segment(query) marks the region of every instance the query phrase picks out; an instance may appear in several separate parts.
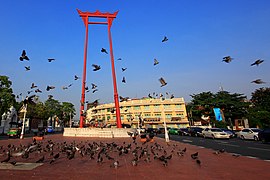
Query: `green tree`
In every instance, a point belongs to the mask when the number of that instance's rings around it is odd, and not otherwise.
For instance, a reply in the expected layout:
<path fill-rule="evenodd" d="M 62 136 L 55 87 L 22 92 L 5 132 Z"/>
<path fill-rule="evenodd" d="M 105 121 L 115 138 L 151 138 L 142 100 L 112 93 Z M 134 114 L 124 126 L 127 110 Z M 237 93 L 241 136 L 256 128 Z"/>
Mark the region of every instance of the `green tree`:
<path fill-rule="evenodd" d="M 63 125 L 65 126 L 70 123 L 70 119 L 74 119 L 72 118 L 76 115 L 76 111 L 75 108 L 73 104 L 69 102 L 62 102 L 62 115 Z"/>
<path fill-rule="evenodd" d="M 259 88 L 261 89 L 256 89 L 252 94 L 252 96 L 251 101 L 252 105 L 249 110 L 248 117 L 249 121 L 249 125 L 252 127 L 256 127 L 258 126 L 262 128 L 269 127 L 270 127 L 270 88 Z"/>
<path fill-rule="evenodd" d="M 190 96 L 194 99 L 191 100 L 191 107 L 189 107 L 189 114 L 193 114 L 192 115 L 195 120 L 197 119 L 201 119 L 202 114 L 203 115 L 210 116 L 211 120 L 211 122 L 217 126 L 223 127 L 225 125 L 222 123 L 220 123 L 215 120 L 215 116 L 213 110 L 214 106 L 215 108 L 219 108 L 224 111 L 223 112 L 225 117 L 225 124 L 229 125 L 231 126 L 233 122 L 234 119 L 241 118 L 246 116 L 249 105 L 249 104 L 245 95 L 236 93 L 232 94 L 226 91 L 220 91 L 215 94 L 214 94 L 210 92 L 203 92 L 198 94 L 192 95 Z"/>
<path fill-rule="evenodd" d="M 46 112 L 48 116 L 51 120 L 50 119 L 50 124 L 48 125 L 52 125 L 55 126 L 55 118 L 53 117 L 60 117 L 62 116 L 61 105 L 59 101 L 52 98 L 50 98 L 45 101 L 45 106 Z"/>
<path fill-rule="evenodd" d="M 0 115 L 1 115 L 5 112 L 7 112 L 10 107 L 13 106 L 16 108 L 17 107 L 16 104 L 15 96 L 11 87 L 12 83 L 9 79 L 9 77 L 5 76 L 0 76 Z"/>

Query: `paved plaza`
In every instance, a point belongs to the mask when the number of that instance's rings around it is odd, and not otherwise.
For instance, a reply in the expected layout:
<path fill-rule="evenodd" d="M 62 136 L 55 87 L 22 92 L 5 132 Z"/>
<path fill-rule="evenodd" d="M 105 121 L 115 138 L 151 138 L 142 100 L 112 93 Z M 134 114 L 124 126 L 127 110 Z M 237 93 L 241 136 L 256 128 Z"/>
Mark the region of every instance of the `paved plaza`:
<path fill-rule="evenodd" d="M 172 141 L 165 143 L 164 139 L 154 137 L 154 142 L 150 142 L 144 143 L 137 139 L 135 144 L 131 138 L 94 138 L 72 137 L 64 137 L 60 134 L 48 135 L 41 141 L 37 143 L 47 144 L 50 139 L 55 145 L 53 156 L 48 152 L 34 152 L 30 154 L 28 158 L 16 157 L 11 157 L 8 163 L 4 162 L 0 164 L 0 180 L 35 179 L 74 179 L 78 180 L 83 179 L 99 180 L 116 179 L 157 179 L 248 179 L 268 179 L 270 176 L 270 162 L 239 156 L 235 156 L 226 152 L 222 153 L 216 153 L 211 149 L 207 149 L 187 144 Z M 103 161 L 98 163 L 97 155 L 91 158 L 87 155 L 81 156 L 79 151 L 75 153 L 75 157 L 69 160 L 66 154 L 61 152 L 59 146 L 65 144 L 76 144 L 76 147 L 85 147 L 93 142 L 105 144 L 114 142 L 118 147 L 111 151 L 109 155 L 116 160 L 109 160 L 104 155 Z M 2 161 L 7 157 L 5 149 L 7 149 L 9 144 L 17 146 L 31 144 L 33 139 L 29 137 L 22 140 L 18 139 L 8 139 L 0 140 L 1 153 L 0 160 Z M 149 149 L 150 159 L 147 160 L 144 155 L 137 161 L 137 166 L 133 166 L 132 162 L 133 158 L 133 152 L 136 147 L 139 153 L 144 149 Z M 119 155 L 117 148 L 123 146 L 128 146 L 131 145 L 129 152 Z M 166 165 L 158 158 L 154 158 L 151 148 L 160 158 L 163 154 L 166 158 L 172 155 L 171 159 L 168 158 Z M 55 161 L 50 164 L 54 156 L 58 151 L 60 155 Z M 44 155 L 45 159 L 43 163 L 34 163 Z M 198 152 L 198 157 L 193 159 L 190 155 Z M 117 159 L 119 166 L 115 167 L 114 163 Z M 18 162 L 14 165 L 9 162 Z M 187 151 L 183 152 L 184 148 Z"/>

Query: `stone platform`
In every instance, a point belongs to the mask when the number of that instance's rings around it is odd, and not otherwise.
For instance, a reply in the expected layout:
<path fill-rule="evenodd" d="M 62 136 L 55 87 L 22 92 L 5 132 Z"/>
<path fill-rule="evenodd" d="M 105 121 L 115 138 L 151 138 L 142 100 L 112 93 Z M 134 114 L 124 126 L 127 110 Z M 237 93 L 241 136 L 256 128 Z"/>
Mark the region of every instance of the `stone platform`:
<path fill-rule="evenodd" d="M 130 128 L 64 128 L 64 131 L 63 136 L 72 137 L 90 137 L 109 138 L 113 138 L 126 137 L 130 137 L 128 134 L 128 132 L 132 132 L 136 131 L 136 129 Z"/>

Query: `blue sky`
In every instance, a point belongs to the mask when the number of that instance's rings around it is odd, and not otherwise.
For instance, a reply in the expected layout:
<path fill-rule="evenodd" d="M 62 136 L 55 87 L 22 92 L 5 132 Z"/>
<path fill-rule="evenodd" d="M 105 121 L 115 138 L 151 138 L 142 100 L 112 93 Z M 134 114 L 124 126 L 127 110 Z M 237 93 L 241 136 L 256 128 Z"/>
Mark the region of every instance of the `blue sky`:
<path fill-rule="evenodd" d="M 44 1 L 30 0 L 12 0 L 1 2 L 0 11 L 0 37 L 1 41 L 0 46 L 0 74 L 8 76 L 13 83 L 12 87 L 15 94 L 23 93 L 25 97 L 33 81 L 44 92 L 38 94 L 41 100 L 45 101 L 50 93 L 61 102 L 72 102 L 76 107 L 78 113 L 81 95 L 81 79 L 75 82 L 74 75 L 82 76 L 85 29 L 83 22 L 76 9 L 93 12 L 97 10 L 112 13 L 119 10 L 117 17 L 113 22 L 111 30 L 119 96 L 134 98 L 140 98 L 154 92 L 163 93 L 168 92 L 176 97 L 183 97 L 187 103 L 192 99 L 189 95 L 207 91 L 215 93 L 221 88 L 231 93 L 241 93 L 250 98 L 252 92 L 261 87 L 269 87 L 270 79 L 270 22 L 270 0 L 228 0 L 224 1 L 214 0 L 138 0 L 134 1 L 106 0 L 48 0 Z M 111 69 L 110 56 L 100 52 L 102 47 L 109 51 L 109 43 L 107 31 L 107 27 L 103 25 L 89 25 L 89 38 L 87 68 L 87 84 L 95 83 L 99 90 L 95 93 L 86 93 L 86 100 L 91 101 L 98 99 L 102 103 L 113 102 L 113 85 L 111 75 Z M 30 58 L 29 62 L 18 60 L 24 48 Z M 230 56 L 235 59 L 229 64 L 222 62 L 223 56 Z M 257 59 L 265 60 L 259 67 L 249 65 Z M 101 66 L 101 71 L 92 72 L 91 64 L 97 64 Z M 267 84 L 257 85 L 249 82 L 259 78 Z M 160 88 L 159 78 L 164 77 L 168 84 Z M 57 87 L 49 92 L 45 90 L 48 84 Z M 67 86 L 70 82 L 74 84 L 67 90 L 62 90 L 62 86 Z M 168 36 L 168 41 L 164 43 L 160 42 L 164 36 Z M 157 66 L 152 66 L 155 58 L 160 62 Z M 48 63 L 47 58 L 56 58 L 54 62 Z M 31 71 L 25 71 L 24 66 L 30 66 Z M 126 85 L 121 82 L 123 75 L 126 79 Z M 125 72 L 121 72 L 122 67 L 128 68 Z"/>

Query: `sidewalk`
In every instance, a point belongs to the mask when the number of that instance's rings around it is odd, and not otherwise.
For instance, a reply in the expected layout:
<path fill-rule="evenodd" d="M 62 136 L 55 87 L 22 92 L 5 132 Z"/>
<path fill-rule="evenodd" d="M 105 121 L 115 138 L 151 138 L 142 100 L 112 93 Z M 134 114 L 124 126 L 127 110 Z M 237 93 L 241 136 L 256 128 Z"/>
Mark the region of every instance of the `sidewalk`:
<path fill-rule="evenodd" d="M 164 139 L 156 138 L 154 143 L 149 142 L 143 145 L 137 138 L 137 146 L 149 149 L 150 157 L 150 162 L 146 162 L 144 157 L 140 159 L 137 166 L 133 166 L 131 162 L 133 158 L 132 152 L 119 156 L 119 151 L 115 150 L 109 154 L 120 162 L 118 168 L 111 167 L 114 161 L 108 159 L 104 157 L 102 163 L 97 163 L 97 155 L 94 159 L 90 159 L 89 156 L 81 156 L 77 151 L 74 159 L 68 160 L 66 154 L 60 153 L 60 158 L 51 164 L 52 156 L 44 152 L 39 153 L 35 152 L 31 154 L 27 160 L 20 157 L 12 157 L 10 161 L 16 161 L 19 167 L 21 162 L 26 163 L 35 163 L 43 155 L 45 155 L 45 160 L 43 164 L 31 170 L 0 169 L 0 179 L 4 180 L 31 179 L 74 179 L 78 180 L 91 179 L 105 180 L 112 179 L 153 179 L 157 180 L 162 179 L 246 179 L 268 179 L 270 176 L 270 162 L 244 157 L 236 157 L 228 153 L 213 154 L 213 150 L 202 148 L 188 144 L 172 141 L 168 144 L 164 143 Z M 115 142 L 116 144 L 125 146 L 130 143 L 132 144 L 131 151 L 135 149 L 135 144 L 133 144 L 131 138 L 98 138 L 66 137 L 59 134 L 46 136 L 42 142 L 44 147 L 49 139 L 55 142 L 55 147 L 61 143 L 66 142 L 66 144 L 75 143 L 80 146 L 95 142 L 100 143 L 100 142 L 107 143 Z M 0 140 L 0 162 L 7 157 L 3 151 L 9 144 L 17 146 L 21 145 L 26 145 L 32 142 L 32 138 L 26 138 L 22 140 L 16 139 Z M 172 154 L 172 158 L 168 162 L 168 166 L 164 166 L 160 160 L 154 159 L 150 151 L 151 147 L 155 145 L 155 142 L 164 148 L 161 150 L 155 150 L 160 156 L 164 154 L 164 149 L 168 155 Z M 198 158 L 201 162 L 200 166 L 195 160 L 191 158 L 191 154 L 198 152 Z M 187 149 L 183 156 L 178 156 L 176 151 Z M 54 148 L 54 155 L 61 150 Z M 7 165 L 13 167 L 8 163 L 4 163 Z M 3 162 L 0 166 L 3 167 Z"/>

